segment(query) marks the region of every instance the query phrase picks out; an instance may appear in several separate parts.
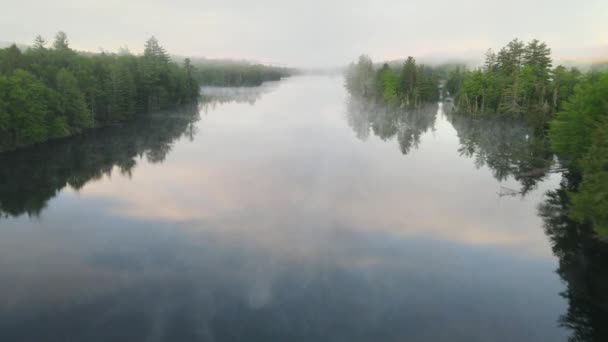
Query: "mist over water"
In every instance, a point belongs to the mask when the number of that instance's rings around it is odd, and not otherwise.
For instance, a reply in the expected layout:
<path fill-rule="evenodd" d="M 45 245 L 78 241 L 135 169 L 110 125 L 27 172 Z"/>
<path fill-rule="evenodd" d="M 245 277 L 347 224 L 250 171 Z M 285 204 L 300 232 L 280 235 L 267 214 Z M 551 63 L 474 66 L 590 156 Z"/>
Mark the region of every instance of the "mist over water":
<path fill-rule="evenodd" d="M 444 102 L 416 110 L 388 109 L 349 98 L 340 77 L 295 77 L 248 90 L 203 89 L 205 104 L 166 116 L 151 118 L 0 156 L 0 340 L 13 341 L 244 341 L 374 341 L 564 341 L 586 325 L 564 327 L 582 317 L 592 317 L 588 324 L 600 324 L 602 316 L 578 316 L 568 308 L 588 307 L 576 286 L 567 282 L 571 275 L 563 257 L 564 227 L 556 222 L 558 203 L 544 193 L 560 189 L 560 174 L 549 172 L 554 165 L 542 142 L 532 141 L 524 127 L 454 117 Z M 558 294 L 570 288 L 578 290 L 564 297 Z M 505 197 L 505 188 L 516 191 Z"/>

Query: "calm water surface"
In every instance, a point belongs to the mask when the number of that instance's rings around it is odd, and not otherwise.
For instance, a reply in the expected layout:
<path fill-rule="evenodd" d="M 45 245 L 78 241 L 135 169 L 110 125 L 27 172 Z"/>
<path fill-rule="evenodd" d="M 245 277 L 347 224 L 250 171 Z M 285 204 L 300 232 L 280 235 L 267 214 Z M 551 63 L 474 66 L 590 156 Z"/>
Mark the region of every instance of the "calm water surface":
<path fill-rule="evenodd" d="M 534 140 L 525 128 L 515 124 L 474 121 L 452 116 L 444 103 L 410 113 L 386 111 L 348 98 L 340 78 L 300 77 L 247 90 L 203 89 L 208 102 L 195 109 L 186 109 L 123 126 L 105 128 L 82 136 L 0 156 L 0 341 L 564 341 L 605 318 L 601 310 L 586 316 L 580 326 L 567 325 L 574 298 L 560 293 L 573 288 L 555 245 L 560 241 L 550 221 L 553 210 L 545 192 L 559 188 L 560 174 L 548 172 L 554 166 L 543 142 Z"/>

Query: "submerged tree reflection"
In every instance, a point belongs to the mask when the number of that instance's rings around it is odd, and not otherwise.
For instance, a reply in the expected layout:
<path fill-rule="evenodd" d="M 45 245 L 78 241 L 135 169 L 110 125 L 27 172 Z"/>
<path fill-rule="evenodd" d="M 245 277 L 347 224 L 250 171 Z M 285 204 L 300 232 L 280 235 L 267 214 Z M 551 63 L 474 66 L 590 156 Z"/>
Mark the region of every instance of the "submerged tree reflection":
<path fill-rule="evenodd" d="M 474 159 L 477 167 L 487 166 L 492 172 L 494 177 L 499 181 L 504 181 L 512 177 L 521 184 L 521 189 L 511 193 L 524 195 L 535 188 L 538 183 L 545 179 L 555 165 L 553 154 L 550 149 L 549 141 L 544 137 L 534 133 L 532 128 L 517 120 L 496 118 L 476 118 L 451 113 L 450 107 L 446 106 L 445 111 L 447 118 L 457 132 L 460 142 L 459 154 Z"/>
<path fill-rule="evenodd" d="M 577 180 L 564 176 L 560 189 L 547 193 L 547 200 L 539 206 L 539 215 L 543 218 L 545 231 L 550 240 L 554 254 L 559 258 L 559 266 L 557 272 L 566 284 L 567 288 L 561 295 L 568 301 L 569 307 L 567 312 L 561 316 L 559 321 L 560 325 L 573 330 L 569 341 L 583 342 L 608 341 L 608 270 L 605 266 L 608 259 L 608 242 L 600 240 L 589 225 L 579 224 L 570 219 L 567 214 L 569 203 L 567 193 L 573 190 Z"/>
<path fill-rule="evenodd" d="M 194 123 L 198 118 L 198 110 L 195 106 L 166 114 L 161 114 L 147 117 L 132 123 L 124 125 L 100 128 L 72 138 L 43 144 L 15 152 L 0 154 L 0 216 L 18 216 L 22 214 L 37 215 L 44 209 L 48 200 L 52 198 L 67 185 L 78 190 L 89 182 L 110 174 L 116 166 L 122 174 L 130 175 L 137 162 L 137 157 L 145 157 L 151 163 L 162 163 L 171 149 L 174 141 L 183 136 L 191 138 L 196 134 Z"/>
<path fill-rule="evenodd" d="M 250 87 L 220 87 L 206 86 L 201 88 L 200 107 L 201 111 L 205 113 L 215 109 L 219 105 L 227 103 L 248 103 L 249 105 L 253 105 L 263 97 L 264 95 L 277 89 L 280 83 L 276 82 L 268 82 L 260 86 Z"/>
<path fill-rule="evenodd" d="M 349 124 L 352 128 L 359 139 L 365 140 L 369 137 L 370 131 L 383 140 L 389 140 L 396 136 L 402 153 L 407 155 L 413 148 L 415 149 L 419 147 L 421 136 L 429 130 L 434 130 L 436 117 L 438 109 L 438 104 L 430 104 L 417 109 L 406 109 L 378 104 L 372 101 L 368 101 L 351 96 L 348 98 L 347 107 L 347 119 Z"/>

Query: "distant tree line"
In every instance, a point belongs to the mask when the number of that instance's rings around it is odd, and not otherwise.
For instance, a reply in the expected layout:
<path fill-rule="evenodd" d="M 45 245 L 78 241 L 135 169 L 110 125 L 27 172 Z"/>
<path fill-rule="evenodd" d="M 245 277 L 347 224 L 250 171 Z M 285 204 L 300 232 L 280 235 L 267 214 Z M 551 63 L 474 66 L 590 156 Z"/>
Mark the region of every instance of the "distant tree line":
<path fill-rule="evenodd" d="M 195 75 L 200 84 L 206 86 L 243 87 L 258 86 L 267 81 L 277 81 L 294 74 L 295 70 L 288 68 L 242 62 L 196 60 L 192 62 L 197 68 Z"/>
<path fill-rule="evenodd" d="M 0 50 L 0 152 L 78 133 L 87 128 L 130 120 L 140 113 L 147 113 L 197 101 L 199 93 L 199 87 L 195 69 L 187 58 L 181 65 L 171 62 L 167 53 L 153 36 L 146 42 L 144 55 L 138 56 L 127 54 L 82 54 L 70 48 L 66 34 L 60 31 L 49 48 L 41 36 L 36 37 L 33 46 L 23 52 L 14 45 Z"/>
<path fill-rule="evenodd" d="M 591 224 L 597 232 L 608 235 L 608 71 L 592 71 L 585 74 L 575 68 L 552 67 L 551 51 L 544 42 L 533 40 L 526 44 L 516 38 L 496 54 L 488 49 L 483 67 L 472 70 L 461 68 L 451 71 L 445 87 L 456 96 L 456 111 L 461 115 L 480 117 L 504 117 L 522 119 L 534 128 L 537 135 L 548 136 L 553 150 L 558 156 L 563 166 L 567 167 L 570 189 L 568 193 L 570 217 L 578 222 Z"/>
<path fill-rule="evenodd" d="M 396 106 L 419 108 L 425 103 L 434 102 L 439 99 L 439 76 L 432 68 L 417 64 L 414 58 L 410 56 L 399 68 L 391 67 L 387 62 L 377 69 L 369 56 L 361 55 L 357 63 L 350 64 L 346 72 L 346 88 L 352 95 Z"/>

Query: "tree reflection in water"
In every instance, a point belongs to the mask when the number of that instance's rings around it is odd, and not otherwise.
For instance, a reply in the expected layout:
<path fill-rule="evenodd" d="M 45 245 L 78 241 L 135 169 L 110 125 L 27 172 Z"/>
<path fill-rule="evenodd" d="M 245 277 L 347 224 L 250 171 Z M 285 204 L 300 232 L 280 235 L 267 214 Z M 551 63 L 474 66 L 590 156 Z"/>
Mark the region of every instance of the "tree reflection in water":
<path fill-rule="evenodd" d="M 559 189 L 547 193 L 547 200 L 539 206 L 539 215 L 543 218 L 545 231 L 550 240 L 554 254 L 559 258 L 559 264 L 557 272 L 566 284 L 567 288 L 561 295 L 568 301 L 569 307 L 567 312 L 561 316 L 559 322 L 561 326 L 571 329 L 573 333 L 568 340 L 579 342 L 608 341 L 608 269 L 605 265 L 608 261 L 608 242 L 598 239 L 590 226 L 577 223 L 568 218 L 567 211 L 569 203 L 567 193 L 573 190 L 577 180 L 565 175 Z"/>
<path fill-rule="evenodd" d="M 554 157 L 548 139 L 535 133 L 533 129 L 521 121 L 498 118 L 479 118 L 461 115 L 452 113 L 450 105 L 445 105 L 444 110 L 446 117 L 457 132 L 460 143 L 459 154 L 474 159 L 476 167 L 487 166 L 492 172 L 495 179 L 502 182 L 512 177 L 521 184 L 521 189 L 507 194 L 516 194 L 525 195 L 530 191 L 536 188 L 537 184 L 545 179 L 549 173 L 556 171 Z"/>
<path fill-rule="evenodd" d="M 411 150 L 419 147 L 421 135 L 430 130 L 434 130 L 436 118 L 438 110 L 438 104 L 428 104 L 420 108 L 414 109 L 406 109 L 381 105 L 351 96 L 347 101 L 347 119 L 349 124 L 356 134 L 359 139 L 366 140 L 371 132 L 383 140 L 389 140 L 396 136 L 399 144 L 400 149 L 403 154 L 408 154 Z"/>
<path fill-rule="evenodd" d="M 18 216 L 25 213 L 36 216 L 44 209 L 49 199 L 54 198 L 66 185 L 78 190 L 89 182 L 111 174 L 114 167 L 118 168 L 121 174 L 130 175 L 137 163 L 137 158 L 145 156 L 150 163 L 162 163 L 171 149 L 174 141 L 182 137 L 192 139 L 196 133 L 195 123 L 198 119 L 198 107 L 190 107 L 170 112 L 151 115 L 131 123 L 92 130 L 78 136 L 62 140 L 49 142 L 20 151 L 0 154 L 0 216 Z"/>
<path fill-rule="evenodd" d="M 201 95 L 200 106 L 201 112 L 206 113 L 215 109 L 219 105 L 227 103 L 247 103 L 252 106 L 266 94 L 275 90 L 279 87 L 279 82 L 267 82 L 260 86 L 250 87 L 222 87 L 206 86 L 201 88 Z"/>

